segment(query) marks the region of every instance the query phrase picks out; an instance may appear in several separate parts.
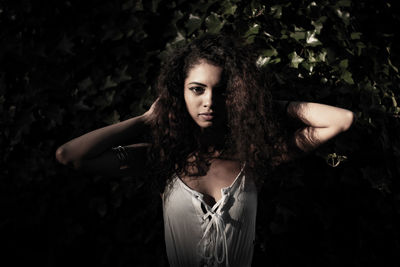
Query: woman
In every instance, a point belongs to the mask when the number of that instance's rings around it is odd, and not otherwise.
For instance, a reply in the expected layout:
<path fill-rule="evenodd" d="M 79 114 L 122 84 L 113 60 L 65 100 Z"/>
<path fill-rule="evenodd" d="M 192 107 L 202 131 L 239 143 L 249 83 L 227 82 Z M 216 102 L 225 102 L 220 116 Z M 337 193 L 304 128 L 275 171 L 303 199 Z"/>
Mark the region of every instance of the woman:
<path fill-rule="evenodd" d="M 142 115 L 88 133 L 72 140 L 58 148 L 56 155 L 59 162 L 81 170 L 112 175 L 145 173 L 160 186 L 162 192 L 166 249 L 171 266 L 251 266 L 257 204 L 257 190 L 274 167 L 313 149 L 350 127 L 354 117 L 352 111 L 317 103 L 280 101 L 272 102 L 270 92 L 260 71 L 255 64 L 256 60 L 242 44 L 225 36 L 205 35 L 173 53 L 161 71 L 157 84 L 158 98 L 147 112 Z M 279 121 L 275 107 L 278 102 L 287 115 L 304 123 L 304 127 L 298 129 L 291 135 L 287 135 Z"/>

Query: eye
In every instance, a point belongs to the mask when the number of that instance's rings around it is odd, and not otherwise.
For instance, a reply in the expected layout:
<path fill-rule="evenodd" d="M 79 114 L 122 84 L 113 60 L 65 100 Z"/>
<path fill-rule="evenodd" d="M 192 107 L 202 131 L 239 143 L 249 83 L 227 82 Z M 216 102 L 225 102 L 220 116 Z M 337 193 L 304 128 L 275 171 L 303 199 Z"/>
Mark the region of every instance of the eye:
<path fill-rule="evenodd" d="M 196 94 L 198 95 L 203 93 L 205 90 L 203 87 L 195 86 L 197 87 L 190 87 L 189 90 L 190 90 Z"/>

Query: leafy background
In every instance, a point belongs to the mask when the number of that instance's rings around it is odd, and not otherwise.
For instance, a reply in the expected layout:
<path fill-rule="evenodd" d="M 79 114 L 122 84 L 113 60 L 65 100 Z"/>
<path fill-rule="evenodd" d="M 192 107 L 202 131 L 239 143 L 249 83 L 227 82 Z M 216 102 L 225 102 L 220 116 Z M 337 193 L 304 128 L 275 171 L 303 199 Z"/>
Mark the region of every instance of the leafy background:
<path fill-rule="evenodd" d="M 37 263 L 41 266 L 69 266 L 83 263 L 89 266 L 167 266 L 163 237 L 160 197 L 152 192 L 145 181 L 131 177 L 112 178 L 78 173 L 55 162 L 54 153 L 59 145 L 88 131 L 143 113 L 154 100 L 154 82 L 166 51 L 205 32 L 239 34 L 260 53 L 257 64 L 272 76 L 274 98 L 281 99 L 312 101 L 343 107 L 355 111 L 359 119 L 352 128 L 301 160 L 287 164 L 272 174 L 260 194 L 254 266 L 399 266 L 400 160 L 399 53 L 398 28 L 400 21 L 397 2 L 371 0 L 271 1 L 203 0 L 195 1 L 137 0 L 59 1 L 8 0 L 0 2 L 0 202 L 1 206 L 0 227 L 3 266 Z"/>

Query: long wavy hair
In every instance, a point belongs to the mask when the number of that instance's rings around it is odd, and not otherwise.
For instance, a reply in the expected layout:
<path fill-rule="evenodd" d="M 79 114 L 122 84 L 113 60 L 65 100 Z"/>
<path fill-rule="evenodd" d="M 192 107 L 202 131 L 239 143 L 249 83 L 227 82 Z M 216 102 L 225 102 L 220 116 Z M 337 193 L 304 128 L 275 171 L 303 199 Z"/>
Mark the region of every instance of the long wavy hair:
<path fill-rule="evenodd" d="M 152 124 L 153 139 L 149 154 L 152 164 L 152 174 L 156 179 L 161 190 L 169 183 L 174 173 L 179 173 L 191 176 L 200 176 L 206 173 L 216 151 L 221 152 L 217 158 L 234 159 L 246 164 L 247 168 L 253 171 L 256 184 L 260 185 L 280 159 L 287 148 L 288 140 L 279 124 L 273 108 L 271 93 L 263 73 L 256 65 L 256 56 L 240 39 L 221 35 L 211 35 L 207 34 L 172 52 L 163 66 L 157 82 L 158 100 L 154 111 L 156 120 Z M 190 70 L 199 63 L 204 62 L 223 68 L 222 78 L 225 92 L 225 120 L 215 127 L 201 131 L 199 127 L 188 114 L 184 98 L 184 82 Z M 196 172 L 190 171 L 195 167 Z"/>

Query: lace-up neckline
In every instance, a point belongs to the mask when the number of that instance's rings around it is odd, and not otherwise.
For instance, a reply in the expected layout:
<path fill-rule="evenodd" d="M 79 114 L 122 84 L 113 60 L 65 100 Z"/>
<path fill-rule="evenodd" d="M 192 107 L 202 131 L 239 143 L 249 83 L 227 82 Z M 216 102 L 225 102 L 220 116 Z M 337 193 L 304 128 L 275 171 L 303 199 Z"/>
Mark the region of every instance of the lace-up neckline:
<path fill-rule="evenodd" d="M 234 180 L 231 184 L 230 186 L 227 186 L 220 189 L 221 191 L 221 197 L 218 201 L 214 198 L 215 203 L 212 205 L 210 205 L 204 201 L 205 194 L 202 193 L 197 191 L 198 190 L 193 189 L 190 187 L 176 174 L 175 175 L 180 184 L 187 190 L 196 197 L 201 199 L 203 201 L 204 205 L 209 206 L 207 207 L 212 208 L 220 203 L 223 198 L 224 194 L 232 189 L 236 184 L 243 172 L 246 165 L 245 163 L 243 164 L 242 165 L 241 169 L 239 172 L 236 176 Z"/>
<path fill-rule="evenodd" d="M 180 177 L 176 175 L 181 185 L 198 199 L 206 210 L 202 216 L 203 223 L 205 224 L 205 230 L 201 239 L 198 244 L 197 250 L 200 255 L 205 261 L 209 265 L 213 264 L 214 261 L 219 264 L 223 263 L 225 260 L 225 265 L 229 267 L 228 251 L 228 247 L 225 229 L 224 212 L 224 208 L 229 200 L 231 190 L 235 189 L 239 179 L 242 175 L 246 164 L 243 164 L 240 171 L 230 186 L 221 188 L 221 197 L 212 207 L 204 201 L 204 194 L 201 193 L 191 188 L 182 181 Z"/>

